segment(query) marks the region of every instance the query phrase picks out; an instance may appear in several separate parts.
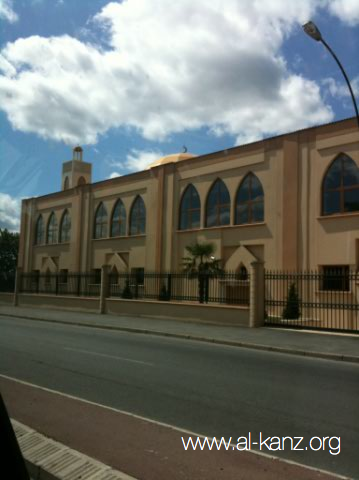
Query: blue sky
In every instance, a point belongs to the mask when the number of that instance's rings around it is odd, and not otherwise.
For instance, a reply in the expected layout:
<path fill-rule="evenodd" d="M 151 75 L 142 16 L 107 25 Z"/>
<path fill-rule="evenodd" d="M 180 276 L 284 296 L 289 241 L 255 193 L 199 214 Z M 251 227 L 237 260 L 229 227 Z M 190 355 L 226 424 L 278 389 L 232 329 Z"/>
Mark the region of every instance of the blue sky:
<path fill-rule="evenodd" d="M 0 226 L 16 230 L 19 226 L 19 207 L 21 198 L 41 195 L 60 190 L 61 164 L 70 159 L 72 147 L 80 143 L 84 149 L 84 160 L 93 162 L 93 182 L 139 170 L 160 156 L 181 151 L 184 144 L 193 154 L 202 154 L 286 132 L 352 116 L 353 108 L 339 69 L 321 44 L 314 42 L 302 32 L 301 24 L 311 19 L 317 23 L 323 35 L 342 61 L 356 91 L 359 96 L 359 61 L 357 51 L 359 40 L 359 0 L 225 0 L 178 0 L 128 0 L 121 2 L 98 0 L 0 0 Z"/>

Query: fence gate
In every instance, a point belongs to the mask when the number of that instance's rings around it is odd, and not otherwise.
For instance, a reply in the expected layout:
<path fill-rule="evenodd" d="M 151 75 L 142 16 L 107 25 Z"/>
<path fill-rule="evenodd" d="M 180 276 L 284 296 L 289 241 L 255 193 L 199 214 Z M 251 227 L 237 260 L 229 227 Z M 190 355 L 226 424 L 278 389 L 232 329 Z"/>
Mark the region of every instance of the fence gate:
<path fill-rule="evenodd" d="M 348 267 L 337 267 L 320 271 L 291 272 L 265 271 L 265 324 L 271 326 L 340 331 L 348 331 L 359 333 L 359 272 L 350 272 Z"/>

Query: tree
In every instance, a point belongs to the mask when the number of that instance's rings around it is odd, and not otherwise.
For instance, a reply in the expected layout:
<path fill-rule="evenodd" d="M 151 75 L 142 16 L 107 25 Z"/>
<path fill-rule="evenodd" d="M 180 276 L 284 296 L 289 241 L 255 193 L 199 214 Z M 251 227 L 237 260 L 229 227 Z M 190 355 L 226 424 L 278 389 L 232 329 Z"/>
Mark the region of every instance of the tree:
<path fill-rule="evenodd" d="M 214 254 L 216 248 L 214 244 L 209 242 L 205 243 L 199 243 L 197 242 L 185 247 L 190 256 L 183 257 L 183 268 L 185 272 L 190 273 L 198 274 L 199 273 L 218 273 L 222 271 L 220 264 L 221 260 L 219 259 L 215 259 Z"/>
<path fill-rule="evenodd" d="M 15 274 L 16 270 L 18 253 L 19 243 L 19 234 L 10 232 L 6 229 L 0 229 L 0 291 L 13 291 L 14 287 Z"/>
<path fill-rule="evenodd" d="M 300 302 L 296 287 L 294 283 L 293 282 L 290 286 L 286 302 L 286 306 L 283 310 L 282 315 L 283 319 L 298 319 L 300 316 Z"/>
<path fill-rule="evenodd" d="M 205 243 L 199 243 L 197 242 L 185 247 L 190 256 L 183 257 L 183 268 L 185 272 L 194 275 L 198 275 L 199 302 L 201 303 L 208 302 L 209 292 L 209 278 L 214 276 L 222 272 L 221 263 L 221 259 L 215 259 L 214 254 L 216 248 L 214 244 L 209 242 Z"/>

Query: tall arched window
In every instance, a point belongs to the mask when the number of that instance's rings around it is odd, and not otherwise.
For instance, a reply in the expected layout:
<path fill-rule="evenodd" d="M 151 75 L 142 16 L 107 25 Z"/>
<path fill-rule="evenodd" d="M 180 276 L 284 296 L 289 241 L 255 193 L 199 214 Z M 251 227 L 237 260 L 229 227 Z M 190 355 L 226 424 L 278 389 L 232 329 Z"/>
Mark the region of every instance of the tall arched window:
<path fill-rule="evenodd" d="M 132 206 L 130 216 L 130 235 L 138 235 L 145 234 L 146 226 L 146 212 L 145 205 L 143 199 L 138 195 Z"/>
<path fill-rule="evenodd" d="M 185 190 L 181 200 L 180 209 L 180 214 L 179 229 L 182 230 L 200 228 L 200 198 L 196 189 L 191 183 Z"/>
<path fill-rule="evenodd" d="M 70 242 L 71 230 L 71 218 L 69 213 L 67 209 L 63 215 L 60 225 L 60 235 L 59 242 L 61 243 L 65 243 Z"/>
<path fill-rule="evenodd" d="M 207 198 L 206 209 L 206 227 L 221 226 L 230 224 L 230 196 L 227 188 L 223 181 L 218 178 L 213 185 L 209 193 Z"/>
<path fill-rule="evenodd" d="M 80 176 L 78 180 L 77 186 L 78 184 L 78 186 L 85 185 L 86 183 L 86 181 L 84 177 L 82 176 Z"/>
<path fill-rule="evenodd" d="M 106 238 L 107 236 L 107 228 L 108 218 L 106 209 L 103 203 L 101 202 L 96 210 L 95 219 L 94 237 L 95 239 Z"/>
<path fill-rule="evenodd" d="M 359 168 L 351 158 L 344 154 L 340 154 L 332 163 L 327 171 L 323 180 L 322 191 L 322 214 L 327 215 L 359 211 Z"/>
<path fill-rule="evenodd" d="M 117 202 L 113 211 L 111 225 L 111 236 L 125 236 L 126 234 L 126 211 L 123 203 L 121 199 L 120 198 Z"/>
<path fill-rule="evenodd" d="M 47 243 L 49 244 L 53 244 L 57 243 L 57 239 L 58 227 L 57 220 L 54 212 L 52 212 L 49 219 L 47 229 Z"/>
<path fill-rule="evenodd" d="M 235 224 L 244 224 L 260 222 L 264 222 L 264 194 L 262 186 L 257 176 L 250 172 L 243 180 L 238 189 L 236 199 Z"/>
<path fill-rule="evenodd" d="M 70 189 L 69 188 L 69 178 L 70 177 L 66 176 L 64 182 L 64 190 Z"/>
<path fill-rule="evenodd" d="M 42 215 L 40 215 L 37 220 L 36 224 L 35 239 L 35 243 L 36 245 L 40 245 L 44 243 L 44 223 Z"/>

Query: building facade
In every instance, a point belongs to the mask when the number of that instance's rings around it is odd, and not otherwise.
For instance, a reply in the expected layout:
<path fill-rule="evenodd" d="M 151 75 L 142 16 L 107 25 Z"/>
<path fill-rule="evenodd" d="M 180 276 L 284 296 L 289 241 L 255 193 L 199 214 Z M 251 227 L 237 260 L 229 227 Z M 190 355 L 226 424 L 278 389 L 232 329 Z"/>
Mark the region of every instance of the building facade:
<path fill-rule="evenodd" d="M 265 261 L 265 268 L 293 271 L 313 269 L 325 270 L 334 267 L 356 271 L 359 267 L 359 132 L 354 118 L 316 127 L 201 156 L 182 153 L 161 158 L 143 171 L 91 184 L 91 164 L 83 161 L 81 147 L 76 147 L 73 152 L 73 159 L 63 164 L 61 192 L 24 200 L 22 204 L 19 265 L 24 272 L 81 272 L 98 271 L 104 264 L 119 272 L 180 270 L 186 246 L 196 242 L 212 242 L 216 247 L 215 256 L 220 259 L 224 268 L 231 271 L 248 268 L 254 260 Z"/>

